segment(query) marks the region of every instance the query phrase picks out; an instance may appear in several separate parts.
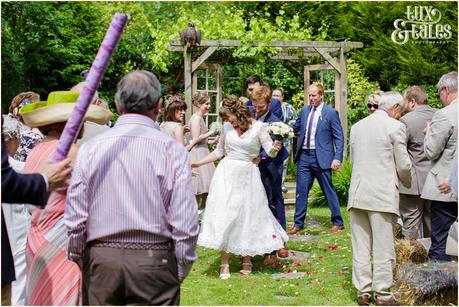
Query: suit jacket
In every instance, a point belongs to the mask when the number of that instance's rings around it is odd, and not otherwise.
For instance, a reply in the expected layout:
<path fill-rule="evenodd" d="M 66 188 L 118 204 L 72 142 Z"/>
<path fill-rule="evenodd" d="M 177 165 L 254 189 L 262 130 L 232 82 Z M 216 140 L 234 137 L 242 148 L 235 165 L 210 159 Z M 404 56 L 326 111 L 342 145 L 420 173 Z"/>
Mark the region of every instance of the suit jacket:
<path fill-rule="evenodd" d="M 47 204 L 48 195 L 46 183 L 42 175 L 38 174 L 32 174 L 28 175 L 16 173 L 9 165 L 5 142 L 2 135 L 1 141 L 2 159 L 2 203 L 28 203 L 35 204 L 39 206 L 43 206 Z M 15 280 L 14 268 L 14 264 L 4 219 L 2 211 L 1 222 L 1 266 L 1 281 L 2 285 Z"/>
<path fill-rule="evenodd" d="M 424 142 L 424 151 L 428 159 L 432 161 L 432 166 L 427 176 L 422 192 L 421 197 L 425 199 L 447 202 L 452 202 L 458 199 L 452 192 L 445 194 L 441 193 L 438 189 L 438 185 L 445 179 L 450 178 L 451 172 L 451 166 L 454 156 L 456 148 L 458 129 L 457 130 L 458 118 L 458 104 L 456 99 L 447 106 L 439 110 L 434 114 L 429 131 L 426 134 Z"/>
<path fill-rule="evenodd" d="M 326 105 L 323 105 L 322 112 L 319 118 L 315 134 L 315 144 L 317 160 L 319 165 L 322 169 L 330 169 L 333 160 L 343 161 L 344 137 L 342 127 L 339 118 L 338 112 L 334 109 Z M 309 105 L 302 108 L 299 116 L 292 127 L 295 133 L 300 133 L 297 143 L 297 150 L 295 156 L 295 162 L 298 161 L 304 141 L 305 141 L 306 127 L 309 114 L 313 107 Z"/>
<path fill-rule="evenodd" d="M 385 111 L 377 111 L 352 126 L 350 134 L 350 158 L 353 165 L 347 209 L 355 208 L 366 210 L 399 214 L 399 180 L 410 187 L 411 177 L 411 163 L 406 146 L 406 129 L 404 124 L 380 112 Z"/>
<path fill-rule="evenodd" d="M 281 122 L 283 118 L 282 106 L 280 101 L 276 99 L 272 98 L 270 102 L 269 109 Z M 249 110 L 252 113 L 250 114 L 255 114 L 252 102 L 251 100 L 250 100 L 246 102 L 246 105 Z"/>
<path fill-rule="evenodd" d="M 280 151 L 275 158 L 270 158 L 262 147 L 259 154 L 261 159 L 259 165 L 260 171 L 264 168 L 267 169 L 273 178 L 274 182 L 278 177 L 282 177 L 283 168 L 283 164 L 284 160 L 288 158 L 289 155 L 288 152 L 283 145 Z M 263 122 L 267 123 L 278 122 L 282 121 L 277 117 L 269 110 Z"/>
<path fill-rule="evenodd" d="M 402 184 L 400 187 L 400 193 L 412 195 L 421 195 L 425 180 L 431 167 L 431 163 L 424 153 L 424 130 L 428 121 L 429 123 L 437 110 L 427 105 L 420 105 L 413 110 L 402 117 L 400 121 L 406 125 L 407 147 L 412 164 L 411 173 L 411 188 L 407 188 Z"/>

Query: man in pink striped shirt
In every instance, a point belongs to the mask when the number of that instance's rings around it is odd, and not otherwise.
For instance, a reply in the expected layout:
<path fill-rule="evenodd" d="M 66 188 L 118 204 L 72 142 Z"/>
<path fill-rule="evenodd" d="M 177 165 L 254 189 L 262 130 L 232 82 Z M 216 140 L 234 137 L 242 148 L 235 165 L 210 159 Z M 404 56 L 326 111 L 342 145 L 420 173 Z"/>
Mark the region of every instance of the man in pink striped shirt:
<path fill-rule="evenodd" d="M 187 275 L 196 258 L 195 249 L 198 232 L 197 204 L 193 195 L 191 169 L 187 153 L 184 147 L 160 131 L 155 121 L 161 106 L 161 86 L 155 75 L 146 71 L 132 71 L 119 82 L 115 100 L 118 111 L 121 115 L 113 128 L 89 140 L 81 146 L 68 190 L 64 221 L 69 229 L 68 257 L 80 265 L 83 275 L 83 304 L 95 305 L 179 305 L 180 284 Z"/>

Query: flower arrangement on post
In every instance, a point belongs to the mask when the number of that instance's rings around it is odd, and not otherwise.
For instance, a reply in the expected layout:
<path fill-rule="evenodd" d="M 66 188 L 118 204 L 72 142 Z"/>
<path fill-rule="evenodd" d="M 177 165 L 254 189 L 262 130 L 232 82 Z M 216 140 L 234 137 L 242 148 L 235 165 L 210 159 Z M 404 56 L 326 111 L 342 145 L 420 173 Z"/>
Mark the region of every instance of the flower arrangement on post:
<path fill-rule="evenodd" d="M 292 138 L 294 137 L 293 129 L 289 126 L 282 122 L 273 122 L 275 123 L 270 123 L 267 128 L 268 133 L 273 136 L 275 140 L 282 141 L 285 139 Z"/>

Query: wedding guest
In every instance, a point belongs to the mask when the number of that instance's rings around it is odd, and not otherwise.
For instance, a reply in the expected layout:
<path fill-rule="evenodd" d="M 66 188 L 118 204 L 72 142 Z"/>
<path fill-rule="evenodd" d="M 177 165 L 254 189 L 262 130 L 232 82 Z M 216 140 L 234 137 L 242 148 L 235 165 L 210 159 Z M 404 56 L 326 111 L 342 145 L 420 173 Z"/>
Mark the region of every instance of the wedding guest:
<path fill-rule="evenodd" d="M 406 129 L 404 124 L 396 120 L 400 117 L 404 104 L 403 97 L 397 92 L 387 92 L 382 95 L 379 101 L 378 109 L 372 114 L 353 125 L 350 134 L 350 159 L 353 166 L 347 207 L 350 215 L 350 222 L 352 246 L 352 281 L 357 291 L 357 301 L 359 305 L 369 306 L 373 293 L 375 297 L 375 305 L 400 305 L 390 290 L 393 283 L 393 268 L 395 264 L 395 256 L 393 226 L 399 214 L 399 179 L 405 186 L 410 187 L 411 177 L 411 162 L 406 147 Z"/>
<path fill-rule="evenodd" d="M 72 170 L 69 159 L 65 159 L 57 164 L 51 164 L 47 161 L 41 164 L 37 168 L 37 172 L 33 174 L 19 174 L 11 167 L 8 161 L 9 157 L 6 148 L 7 148 L 2 133 L 1 138 L 2 162 L 2 202 L 7 203 L 27 203 L 39 206 L 44 206 L 48 199 L 48 192 L 53 191 L 61 187 L 66 186 L 66 182 Z M 11 284 L 15 279 L 14 263 L 2 208 L 1 221 L 1 287 L 2 285 L 1 305 L 11 305 Z"/>
<path fill-rule="evenodd" d="M 67 190 L 63 189 L 51 193 L 45 209 L 34 208 L 28 233 L 26 249 L 27 257 L 27 283 L 26 287 L 27 305 L 81 305 L 81 294 L 80 290 L 81 282 L 80 271 L 76 264 L 66 259 L 66 249 L 68 240 L 66 227 L 63 223 L 64 208 Z M 59 91 L 50 93 L 46 102 L 38 102 L 30 104 L 22 108 L 20 113 L 25 123 L 32 128 L 39 128 L 45 137 L 42 143 L 35 146 L 29 154 L 23 171 L 30 173 L 35 171 L 40 162 L 47 161 L 51 158 L 55 151 L 67 120 L 72 112 L 78 97 L 80 93 L 72 91 Z M 100 124 L 108 123 L 112 114 L 105 109 L 91 104 L 84 118 Z M 71 160 L 75 160 L 77 149 L 76 145 L 73 145 L 68 156 Z M 84 133 L 81 129 L 79 137 Z"/>
<path fill-rule="evenodd" d="M 8 232 L 10 244 L 14 262 L 14 268 L 16 280 L 11 283 L 11 305 L 26 305 L 26 294 L 25 290 L 26 284 L 26 261 L 25 248 L 28 228 L 30 224 L 31 210 L 31 206 L 24 204 L 16 204 L 2 203 L 2 211 L 6 224 L 6 228 Z M 18 119 L 9 114 L 3 116 L 3 121 L 2 132 L 5 142 L 8 155 L 8 160 L 12 168 L 17 172 L 22 173 L 25 162 L 18 161 L 12 158 L 20 144 L 20 128 L 21 124 Z M 6 293 L 2 293 L 2 297 L 9 295 Z"/>
<path fill-rule="evenodd" d="M 375 91 L 367 97 L 367 105 L 368 109 L 370 112 L 370 114 L 374 113 L 378 108 L 378 103 L 380 98 L 383 93 L 383 91 L 378 90 L 376 91 Z"/>
<path fill-rule="evenodd" d="M 179 95 L 174 95 L 169 97 L 165 104 L 163 112 L 162 121 L 160 125 L 160 130 L 175 140 L 182 145 L 189 151 L 196 145 L 196 142 L 191 142 L 190 144 L 186 144 L 185 137 L 185 128 L 182 124 L 185 116 L 185 112 L 187 108 L 186 104 Z"/>
<path fill-rule="evenodd" d="M 192 104 L 198 109 L 191 117 L 189 123 L 192 141 L 196 144 L 190 151 L 190 161 L 197 161 L 207 156 L 210 152 L 207 144 L 215 144 L 218 138 L 211 142 L 208 141 L 208 137 L 213 135 L 216 131 L 213 129 L 209 130 L 206 125 L 203 117 L 209 112 L 211 105 L 210 97 L 206 94 L 199 92 L 192 96 Z M 193 178 L 193 187 L 198 203 L 198 207 L 202 208 L 205 206 L 207 195 L 209 191 L 209 186 L 215 170 L 215 166 L 211 163 L 199 167 L 194 170 L 196 175 Z"/>
<path fill-rule="evenodd" d="M 426 237 L 430 237 L 430 200 L 421 198 L 422 189 L 428 173 L 431 167 L 431 163 L 427 158 L 424 152 L 424 129 L 431 120 L 436 110 L 426 104 L 427 99 L 427 95 L 421 87 L 417 86 L 411 86 L 405 90 L 403 95 L 405 106 L 406 114 L 400 118 L 400 121 L 405 124 L 406 128 L 407 142 L 407 148 L 412 163 L 411 174 L 411 187 L 406 187 L 400 184 L 400 205 L 399 203 L 400 215 L 403 223 L 402 232 L 403 236 L 408 239 L 410 238 L 415 239 Z"/>
<path fill-rule="evenodd" d="M 161 107 L 161 85 L 155 75 L 148 71 L 136 70 L 125 75 L 118 84 L 115 103 L 120 116 L 112 129 L 89 140 L 81 146 L 75 165 L 75 169 L 69 186 L 65 212 L 65 224 L 69 229 L 68 257 L 80 266 L 83 276 L 83 305 L 180 305 L 180 284 L 188 274 L 196 257 L 195 248 L 198 231 L 197 204 L 192 192 L 191 169 L 188 154 L 184 147 L 160 131 L 155 121 Z"/>
<path fill-rule="evenodd" d="M 229 252 L 242 256 L 242 268 L 239 272 L 244 275 L 250 274 L 252 269 L 251 256 L 262 255 L 281 248 L 289 238 L 268 207 L 268 201 L 258 169 L 252 160 L 258 156 L 262 146 L 269 157 L 275 157 L 282 146 L 280 141 L 273 142 L 266 129 L 266 125 L 259 121 L 255 121 L 246 107 L 240 102 L 236 96 L 227 96 L 222 102 L 219 113 L 225 121 L 222 132 L 216 150 L 200 160 L 192 163 L 193 169 L 215 161 L 226 155 L 219 163 L 211 182 L 200 234 L 198 240 L 198 245 L 221 251 L 221 258 L 220 279 L 230 279 L 229 258 Z"/>
<path fill-rule="evenodd" d="M 437 84 L 438 95 L 444 106 L 433 115 L 431 123 L 426 126 L 426 133 L 424 141 L 424 152 L 426 156 L 432 163 L 431 169 L 427 176 L 422 192 L 421 197 L 425 199 L 431 200 L 431 246 L 429 250 L 429 260 L 434 261 L 450 261 L 451 257 L 445 253 L 446 243 L 448 232 L 451 226 L 457 218 L 458 214 L 458 209 L 457 196 L 450 191 L 447 193 L 441 193 L 439 187 L 444 180 L 450 178 L 451 166 L 457 146 L 458 126 L 458 100 L 457 96 L 458 82 L 458 72 L 449 72 L 441 77 Z"/>
<path fill-rule="evenodd" d="M 272 93 L 272 98 L 279 100 L 281 103 L 282 111 L 283 115 L 282 122 L 290 126 L 294 123 L 297 117 L 295 109 L 292 105 L 284 101 L 284 90 L 281 88 L 275 88 Z M 287 189 L 284 185 L 287 173 L 287 167 L 289 159 L 285 159 L 283 164 L 282 185 L 282 192 L 287 193 Z M 284 145 L 289 155 L 291 154 L 293 143 L 293 138 L 288 138 L 284 140 Z"/>
<path fill-rule="evenodd" d="M 332 233 L 344 230 L 344 223 L 341 215 L 339 202 L 337 194 L 332 182 L 332 170 L 338 170 L 343 159 L 344 143 L 344 136 L 340 121 L 338 112 L 329 106 L 325 105 L 323 100 L 324 90 L 321 84 L 317 83 L 311 85 L 308 91 L 309 105 L 303 107 L 298 118 L 292 127 L 295 133 L 300 133 L 295 160 L 297 164 L 296 194 L 297 196 L 295 206 L 294 226 L 288 233 L 293 235 L 296 234 L 304 228 L 304 223 L 307 211 L 308 197 L 314 178 L 316 178 L 327 200 L 331 213 L 331 220 L 332 226 L 328 231 Z"/>
<path fill-rule="evenodd" d="M 19 120 L 21 124 L 20 129 L 20 143 L 16 153 L 14 154 L 13 158 L 18 161 L 25 162 L 28 154 L 34 146 L 42 141 L 44 136 L 42 134 L 38 129 L 28 127 L 24 122 L 20 113 L 21 108 L 33 102 L 37 102 L 41 99 L 38 93 L 28 91 L 30 92 L 24 92 L 17 95 L 13 98 L 11 103 L 9 107 L 9 113 L 14 117 Z"/>

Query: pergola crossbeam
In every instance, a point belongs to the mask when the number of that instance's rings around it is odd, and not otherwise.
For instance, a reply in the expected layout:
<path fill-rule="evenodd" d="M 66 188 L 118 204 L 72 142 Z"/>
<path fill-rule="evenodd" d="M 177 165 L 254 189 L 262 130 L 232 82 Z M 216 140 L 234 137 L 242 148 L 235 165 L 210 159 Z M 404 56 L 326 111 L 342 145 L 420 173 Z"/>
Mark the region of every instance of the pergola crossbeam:
<path fill-rule="evenodd" d="M 207 48 L 205 52 L 197 59 L 192 63 L 192 72 L 195 72 L 199 66 L 205 62 L 218 48 L 217 46 L 212 46 L 208 48 Z"/>
<path fill-rule="evenodd" d="M 341 74 L 341 70 L 342 68 L 339 62 L 334 58 L 327 52 L 324 51 L 319 48 L 315 48 L 316 51 L 327 60 L 328 63 L 334 67 L 337 72 Z"/>
<path fill-rule="evenodd" d="M 265 45 L 263 42 L 252 42 L 251 45 L 254 46 L 279 47 L 288 47 L 311 48 L 334 48 L 338 49 L 342 47 L 341 42 L 321 41 L 273 41 Z M 204 47 L 238 47 L 244 44 L 239 40 L 202 40 L 199 46 Z M 359 42 L 344 42 L 345 46 L 351 48 L 359 48 L 363 47 L 363 43 Z M 170 40 L 170 47 L 182 47 L 175 51 L 183 51 L 183 47 L 179 40 Z"/>

